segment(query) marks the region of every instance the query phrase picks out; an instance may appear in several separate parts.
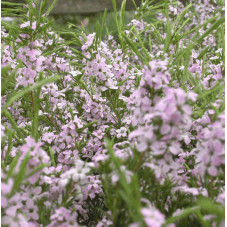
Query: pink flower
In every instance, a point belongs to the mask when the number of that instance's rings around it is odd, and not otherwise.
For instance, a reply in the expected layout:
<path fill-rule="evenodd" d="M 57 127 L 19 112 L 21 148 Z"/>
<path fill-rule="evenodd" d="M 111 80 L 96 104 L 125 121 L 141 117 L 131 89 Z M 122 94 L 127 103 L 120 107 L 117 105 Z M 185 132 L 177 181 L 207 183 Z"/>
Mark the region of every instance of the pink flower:
<path fill-rule="evenodd" d="M 20 149 L 22 153 L 23 154 L 28 152 L 29 151 L 33 151 L 31 152 L 35 154 L 36 152 L 37 154 L 38 149 L 39 150 L 43 143 L 41 142 L 36 143 L 34 139 L 29 136 L 26 139 L 26 144 L 22 145 Z"/>
<path fill-rule="evenodd" d="M 30 21 L 28 21 L 20 25 L 20 28 L 24 28 L 30 26 Z"/>
<path fill-rule="evenodd" d="M 36 28 L 37 22 L 35 20 L 32 24 L 32 29 L 35 30 Z"/>
<path fill-rule="evenodd" d="M 144 218 L 144 220 L 148 227 L 161 227 L 165 222 L 165 217 L 160 211 L 153 207 L 149 207 L 151 208 L 143 208 L 142 207 L 141 212 Z"/>
<path fill-rule="evenodd" d="M 21 209 L 25 212 L 26 212 L 28 219 L 29 220 L 33 220 L 37 221 L 39 219 L 38 212 L 38 207 L 35 205 L 33 200 L 30 199 L 26 201 L 26 206 L 23 208 Z"/>
<path fill-rule="evenodd" d="M 116 130 L 117 136 L 117 138 L 126 137 L 127 135 L 127 129 L 125 127 L 121 127 L 121 128 Z"/>

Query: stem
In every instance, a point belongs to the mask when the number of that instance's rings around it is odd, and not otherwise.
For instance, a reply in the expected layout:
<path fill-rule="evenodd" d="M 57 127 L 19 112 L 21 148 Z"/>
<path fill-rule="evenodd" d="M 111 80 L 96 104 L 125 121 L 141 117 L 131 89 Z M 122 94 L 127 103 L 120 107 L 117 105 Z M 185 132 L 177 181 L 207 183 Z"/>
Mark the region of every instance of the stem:
<path fill-rule="evenodd" d="M 55 128 L 59 131 L 60 131 L 60 129 L 56 122 L 55 122 L 47 115 L 45 115 Z M 45 111 L 41 105 L 40 106 L 41 110 L 44 112 Z"/>
<path fill-rule="evenodd" d="M 34 100 L 33 91 L 31 91 L 31 95 L 32 105 L 32 112 L 34 116 Z"/>
<path fill-rule="evenodd" d="M 116 116 L 118 121 L 119 127 L 121 126 L 121 121 L 118 115 L 113 101 L 110 93 L 108 89 L 108 95 L 110 102 L 112 106 L 113 112 L 114 112 Z"/>
<path fill-rule="evenodd" d="M 65 86 L 64 88 L 63 78 L 61 76 L 60 81 L 63 88 L 64 90 Z M 61 75 L 61 73 L 58 67 L 57 66 L 57 70 L 60 75 Z"/>
<path fill-rule="evenodd" d="M 209 186 L 210 188 L 209 196 L 212 198 L 213 198 L 213 188 L 214 184 L 213 186 L 214 180 L 213 176 L 212 178 L 211 176 L 211 181 Z"/>
<path fill-rule="evenodd" d="M 144 151 L 141 155 L 139 160 L 136 165 L 134 169 L 134 171 L 135 173 L 142 162 L 145 155 L 145 153 Z"/>

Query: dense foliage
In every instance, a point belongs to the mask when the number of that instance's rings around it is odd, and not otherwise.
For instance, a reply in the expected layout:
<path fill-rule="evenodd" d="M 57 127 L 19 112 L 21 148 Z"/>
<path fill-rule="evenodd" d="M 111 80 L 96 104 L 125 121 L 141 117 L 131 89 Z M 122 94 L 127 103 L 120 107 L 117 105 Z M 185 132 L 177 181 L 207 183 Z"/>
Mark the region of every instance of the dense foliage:
<path fill-rule="evenodd" d="M 170 227 L 224 226 L 224 167 L 224 128 L 225 124 L 224 105 L 224 64 L 225 60 L 224 25 L 224 2 L 220 0 L 192 0 L 185 6 L 179 1 L 161 1 L 157 3 L 147 0 L 135 11 L 134 18 L 129 24 L 125 24 L 125 0 L 119 13 L 113 0 L 114 12 L 113 22 L 116 26 L 116 30 L 109 31 L 105 23 L 106 11 L 103 15 L 103 20 L 97 23 L 96 32 L 89 35 L 83 25 L 77 26 L 69 23 L 61 33 L 53 31 L 49 14 L 54 5 L 48 6 L 48 0 L 27 0 L 28 5 L 11 8 L 11 12 L 27 12 L 19 14 L 18 20 L 11 23 L 2 22 L 2 124 L 1 128 L 2 144 L 2 175 L 2 226 L 47 227 L 90 226 Z"/>

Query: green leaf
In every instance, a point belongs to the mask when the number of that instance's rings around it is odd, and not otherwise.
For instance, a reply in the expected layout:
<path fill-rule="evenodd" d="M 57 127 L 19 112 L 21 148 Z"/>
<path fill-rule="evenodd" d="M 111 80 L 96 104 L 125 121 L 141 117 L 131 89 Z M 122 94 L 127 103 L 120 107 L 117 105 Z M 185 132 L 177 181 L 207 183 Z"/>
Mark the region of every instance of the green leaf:
<path fill-rule="evenodd" d="M 134 43 L 128 38 L 126 34 L 122 33 L 124 34 L 122 34 L 128 44 L 132 49 L 139 58 L 140 56 L 140 59 L 143 59 L 145 61 L 144 57 L 142 55 L 138 50 L 138 49 Z"/>
<path fill-rule="evenodd" d="M 42 0 L 40 6 L 39 15 L 41 18 L 44 13 L 44 11 L 48 4 L 49 0 Z"/>
<path fill-rule="evenodd" d="M 13 159 L 11 163 L 10 164 L 9 169 L 7 173 L 7 179 L 6 177 L 7 180 L 12 176 L 14 168 L 15 168 L 18 162 L 19 156 L 20 158 L 20 154 L 19 151 Z"/>
<path fill-rule="evenodd" d="M 25 179 L 25 177 L 27 170 L 27 165 L 30 159 L 30 152 L 28 152 L 23 160 L 22 160 L 19 171 L 16 175 L 14 179 L 14 182 L 13 187 L 11 193 L 7 196 L 11 197 L 16 193 L 24 179 Z"/>
<path fill-rule="evenodd" d="M 54 155 L 52 150 L 50 146 L 49 148 L 49 152 L 51 161 L 51 163 L 55 168 L 56 166 Z"/>
<path fill-rule="evenodd" d="M 204 199 L 199 200 L 198 204 L 199 204 L 202 210 L 209 213 L 209 214 L 213 214 L 217 215 L 219 219 L 224 220 L 225 218 L 225 207 L 221 205 L 219 205 L 213 202 L 206 198 L 202 198 Z"/>
<path fill-rule="evenodd" d="M 107 10 L 105 9 L 103 16 L 102 23 L 100 31 L 100 40 L 102 38 L 103 34 L 104 27 L 106 19 L 107 14 Z"/>
<path fill-rule="evenodd" d="M 13 102 L 22 97 L 28 93 L 42 86 L 56 81 L 60 79 L 61 77 L 59 75 L 55 75 L 57 76 L 47 78 L 40 81 L 39 81 L 31 86 L 25 88 L 19 92 L 18 92 L 13 96 L 9 98 L 3 108 L 3 111 L 5 111 L 5 109 L 13 103 Z"/>
<path fill-rule="evenodd" d="M 171 223 L 175 223 L 180 220 L 184 218 L 189 216 L 191 214 L 200 209 L 200 207 L 198 206 L 193 206 L 195 207 L 191 207 L 183 210 L 179 215 L 170 217 L 171 218 L 168 218 L 163 226 L 164 227 Z"/>
<path fill-rule="evenodd" d="M 212 33 L 212 31 L 218 28 L 219 26 L 220 25 L 225 22 L 225 18 L 224 16 L 222 17 L 212 25 L 209 29 L 204 32 L 202 36 L 200 36 L 198 40 L 194 43 L 193 47 L 194 47 L 199 44 L 203 41 L 205 37 Z"/>
<path fill-rule="evenodd" d="M 203 216 L 199 210 L 196 210 L 195 213 L 197 215 L 198 219 L 202 225 L 202 226 L 207 227 L 211 227 L 211 224 L 206 220 L 204 220 Z"/>
<path fill-rule="evenodd" d="M 46 12 L 46 15 L 49 15 L 50 11 L 51 12 L 58 0 L 54 0 L 53 2 L 49 7 Z"/>
<path fill-rule="evenodd" d="M 201 52 L 198 57 L 198 59 L 201 59 L 204 55 L 205 54 L 207 53 L 210 48 L 210 46 L 206 47 L 201 51 Z"/>
<path fill-rule="evenodd" d="M 214 93 L 217 92 L 222 89 L 223 89 L 225 85 L 224 84 L 220 85 L 221 84 L 216 84 L 214 87 L 209 90 L 205 91 L 200 95 L 198 96 L 197 100 L 200 100 L 207 97 L 208 96 L 212 94 L 216 94 Z"/>
<path fill-rule="evenodd" d="M 48 165 L 43 163 L 39 165 L 35 168 L 28 174 L 25 176 L 25 180 L 26 179 L 30 177 L 36 173 L 41 170 L 45 167 L 48 167 Z"/>
<path fill-rule="evenodd" d="M 190 5 L 186 5 L 188 6 L 181 12 L 180 13 L 177 17 L 174 23 L 173 28 L 174 32 L 176 29 L 176 25 L 181 23 L 186 13 L 188 12 L 189 8 L 193 7 L 192 6 L 192 4 L 188 4 Z"/>
<path fill-rule="evenodd" d="M 25 137 L 22 132 L 23 130 L 18 127 L 16 122 L 14 120 L 12 116 L 8 111 L 3 109 L 2 114 L 5 115 L 12 125 L 14 129 L 15 129 L 18 134 L 18 136 L 24 140 Z"/>
<path fill-rule="evenodd" d="M 164 52 L 168 52 L 169 47 L 171 43 L 172 35 L 172 28 L 171 23 L 169 19 L 169 13 L 168 15 L 169 9 L 169 5 L 167 4 L 167 0 L 165 0 L 165 13 L 167 21 L 166 30 L 166 35 L 164 43 Z"/>
<path fill-rule="evenodd" d="M 33 97 L 33 91 L 31 92 L 32 96 L 33 98 L 34 96 L 34 116 L 32 120 L 32 135 L 35 139 L 37 142 L 39 138 L 38 128 L 39 126 L 39 115 L 40 103 L 40 99 L 41 87 L 39 87 L 38 86 L 37 91 Z M 40 73 L 39 81 L 42 81 L 42 73 Z"/>
<path fill-rule="evenodd" d="M 197 30 L 201 28 L 201 27 L 205 26 L 218 18 L 220 15 L 215 15 L 215 16 L 209 19 L 201 25 L 199 25 L 190 30 L 185 32 L 180 38 L 180 40 L 184 37 L 196 31 L 199 31 Z"/>
<path fill-rule="evenodd" d="M 126 4 L 126 0 L 123 0 L 121 5 L 120 14 L 120 26 L 122 32 L 124 29 L 124 22 L 125 12 Z"/>
<path fill-rule="evenodd" d="M 1 74 L 2 72 L 2 79 L 1 83 L 2 81 L 1 88 L 1 93 L 2 97 L 4 95 L 6 90 L 8 89 L 9 90 L 11 86 L 13 88 L 14 87 L 15 75 L 19 67 L 21 67 L 20 64 L 11 72 L 10 71 L 10 75 L 8 77 L 4 77 L 4 75 L 8 74 L 8 70 L 9 71 L 11 67 L 10 65 L 3 68 Z"/>
<path fill-rule="evenodd" d="M 82 131 L 87 128 L 88 128 L 94 124 L 95 124 L 99 121 L 96 120 L 94 121 L 93 121 L 89 123 L 81 128 L 78 129 L 78 131 Z"/>
<path fill-rule="evenodd" d="M 12 140 L 14 132 L 7 130 L 8 140 L 8 147 L 5 157 L 4 162 L 7 164 L 9 156 L 13 146 Z"/>
<path fill-rule="evenodd" d="M 48 56 L 53 53 L 59 53 L 57 52 L 65 48 L 64 47 L 64 46 L 61 46 L 57 48 L 49 51 L 44 52 L 43 55 L 44 56 Z"/>

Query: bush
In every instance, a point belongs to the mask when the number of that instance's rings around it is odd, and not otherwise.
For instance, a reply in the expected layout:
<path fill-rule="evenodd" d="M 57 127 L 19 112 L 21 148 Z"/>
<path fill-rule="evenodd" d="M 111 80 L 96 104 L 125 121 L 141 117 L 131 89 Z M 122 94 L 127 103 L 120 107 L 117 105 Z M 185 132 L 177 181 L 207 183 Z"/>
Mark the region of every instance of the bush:
<path fill-rule="evenodd" d="M 2 22 L 2 210 L 2 226 L 46 226 L 50 227 L 87 226 L 128 226 L 132 227 L 185 226 L 224 226 L 224 135 L 225 120 L 224 109 L 224 5 L 222 1 L 191 1 L 185 6 L 180 2 L 164 1 L 154 4 L 150 0 L 142 1 L 141 6 L 137 8 L 130 23 L 125 24 L 125 0 L 119 12 L 114 6 L 114 19 L 116 30 L 109 30 L 105 23 L 106 11 L 101 21 L 96 22 L 96 32 L 88 34 L 83 26 L 77 26 L 70 23 L 60 33 L 53 30 L 53 22 L 48 15 L 55 4 L 47 6 L 48 0 L 38 1 L 27 0 L 28 4 L 24 6 L 19 4 L 8 10 L 20 12 L 19 19 L 11 23 Z"/>

